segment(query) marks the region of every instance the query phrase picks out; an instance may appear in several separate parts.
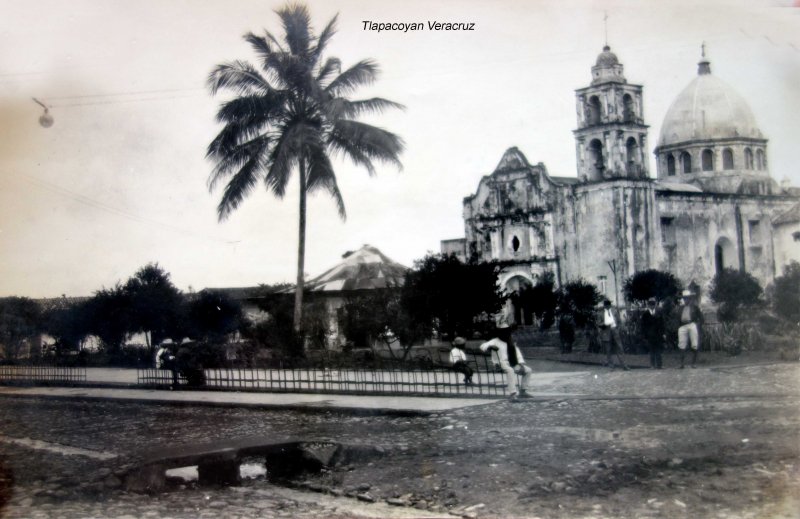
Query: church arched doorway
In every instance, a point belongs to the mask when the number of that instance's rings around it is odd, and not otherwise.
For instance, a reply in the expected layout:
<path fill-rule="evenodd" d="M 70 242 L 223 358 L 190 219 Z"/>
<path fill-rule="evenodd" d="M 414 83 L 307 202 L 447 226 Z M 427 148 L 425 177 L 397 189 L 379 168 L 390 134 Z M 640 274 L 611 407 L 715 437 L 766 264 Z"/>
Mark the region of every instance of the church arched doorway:
<path fill-rule="evenodd" d="M 717 240 L 715 247 L 715 272 L 718 274 L 727 268 L 735 268 L 735 252 L 733 244 L 729 238 L 722 237 Z"/>
<path fill-rule="evenodd" d="M 528 278 L 520 275 L 515 275 L 507 280 L 505 284 L 505 292 L 510 294 L 510 299 L 513 306 L 514 322 L 519 325 L 527 325 L 532 323 L 532 310 L 524 304 L 525 298 L 521 296 L 523 292 L 532 288 L 533 284 Z"/>

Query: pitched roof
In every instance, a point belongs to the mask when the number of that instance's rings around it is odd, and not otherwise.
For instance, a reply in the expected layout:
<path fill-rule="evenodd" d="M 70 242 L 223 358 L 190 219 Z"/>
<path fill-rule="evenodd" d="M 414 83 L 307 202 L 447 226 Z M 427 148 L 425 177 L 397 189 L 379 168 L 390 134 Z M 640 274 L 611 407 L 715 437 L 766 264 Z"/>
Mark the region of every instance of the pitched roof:
<path fill-rule="evenodd" d="M 335 266 L 317 277 L 312 279 L 305 284 L 306 289 L 313 292 L 325 292 L 378 289 L 382 288 L 402 286 L 408 268 L 390 259 L 374 246 L 365 245 L 356 251 L 349 252 L 343 255 L 343 260 Z"/>

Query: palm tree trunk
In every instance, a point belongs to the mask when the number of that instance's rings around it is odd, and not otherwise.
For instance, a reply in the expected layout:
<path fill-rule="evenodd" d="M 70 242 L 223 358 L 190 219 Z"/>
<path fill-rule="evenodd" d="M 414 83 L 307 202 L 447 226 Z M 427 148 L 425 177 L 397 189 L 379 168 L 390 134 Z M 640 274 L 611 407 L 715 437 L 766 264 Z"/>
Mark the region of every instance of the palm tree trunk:
<path fill-rule="evenodd" d="M 304 280 L 304 265 L 306 222 L 306 190 L 307 184 L 305 159 L 301 157 L 299 167 L 300 189 L 299 196 L 300 200 L 299 205 L 299 229 L 298 252 L 298 262 L 297 277 L 294 308 L 294 326 L 295 332 L 300 333 L 302 329 L 302 311 Z M 301 341 L 301 349 L 303 348 Z"/>

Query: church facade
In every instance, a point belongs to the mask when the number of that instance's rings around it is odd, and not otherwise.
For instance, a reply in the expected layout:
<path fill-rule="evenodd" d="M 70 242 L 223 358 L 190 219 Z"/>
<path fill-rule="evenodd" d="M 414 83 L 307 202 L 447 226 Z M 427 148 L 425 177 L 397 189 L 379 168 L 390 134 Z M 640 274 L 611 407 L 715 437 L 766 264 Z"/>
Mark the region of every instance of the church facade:
<path fill-rule="evenodd" d="M 622 282 L 635 273 L 650 268 L 671 272 L 685 285 L 694 282 L 705 289 L 720 269 L 733 268 L 750 272 L 766 287 L 790 260 L 800 260 L 800 189 L 777 184 L 770 175 L 767 160 L 767 140 L 762 135 L 746 102 L 731 88 L 711 74 L 710 63 L 702 57 L 696 78 L 680 93 L 667 112 L 655 150 L 655 179 L 649 170 L 648 127 L 645 123 L 641 85 L 627 83 L 622 65 L 607 45 L 592 68 L 591 85 L 576 90 L 577 128 L 574 132 L 577 164 L 577 177 L 552 177 L 543 163 L 531 164 L 517 148 L 507 149 L 494 171 L 480 180 L 476 192 L 463 200 L 465 238 L 442 241 L 442 252 L 469 258 L 505 261 L 500 283 L 508 292 L 532 283 L 549 271 L 560 285 L 580 278 L 593 283 L 612 302 L 622 302 Z"/>

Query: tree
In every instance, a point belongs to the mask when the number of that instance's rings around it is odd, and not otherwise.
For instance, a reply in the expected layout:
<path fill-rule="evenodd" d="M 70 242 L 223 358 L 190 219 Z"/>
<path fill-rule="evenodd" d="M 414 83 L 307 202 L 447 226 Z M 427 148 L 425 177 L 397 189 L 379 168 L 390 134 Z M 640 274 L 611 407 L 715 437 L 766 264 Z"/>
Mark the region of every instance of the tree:
<path fill-rule="evenodd" d="M 375 174 L 374 160 L 400 165 L 399 156 L 403 148 L 402 139 L 388 131 L 357 121 L 357 117 L 364 114 L 378 113 L 388 108 L 403 108 L 399 104 L 380 98 L 352 101 L 347 98 L 354 90 L 375 80 L 379 68 L 373 60 L 365 59 L 342 72 L 340 59 L 332 57 L 324 59 L 323 54 L 335 31 L 335 16 L 318 35 L 314 35 L 307 7 L 291 3 L 278 11 L 284 30 L 282 41 L 266 31 L 263 37 L 250 33 L 244 37 L 258 56 L 263 73 L 246 61 L 235 61 L 218 65 L 210 74 L 208 84 L 213 96 L 222 88 L 231 91 L 237 96 L 221 105 L 216 118 L 225 126 L 208 147 L 207 156 L 217 163 L 209 178 L 209 188 L 213 190 L 218 183 L 229 178 L 218 207 L 218 216 L 221 221 L 234 211 L 260 180 L 278 199 L 284 196 L 291 174 L 296 170 L 299 186 L 299 218 L 298 261 L 293 320 L 296 332 L 302 329 L 302 303 L 303 293 L 307 195 L 321 190 L 329 193 L 337 204 L 340 217 L 346 218 L 344 202 L 338 187 L 330 154 L 340 154 L 366 169 L 370 175 Z"/>
<path fill-rule="evenodd" d="M 216 342 L 222 342 L 227 335 L 243 329 L 248 324 L 240 303 L 224 293 L 210 290 L 204 290 L 188 303 L 187 316 L 187 326 L 190 336 L 203 341 Z"/>
<path fill-rule="evenodd" d="M 501 267 L 495 262 L 481 263 L 475 262 L 463 263 L 454 255 L 430 254 L 415 263 L 415 268 L 407 273 L 401 296 L 401 304 L 408 315 L 409 319 L 427 331 L 427 337 L 435 330 L 452 336 L 457 333 L 468 334 L 479 327 L 478 319 L 483 315 L 488 316 L 498 311 L 503 301 L 503 296 L 497 285 L 497 276 Z"/>
<path fill-rule="evenodd" d="M 294 329 L 292 322 L 293 312 L 293 305 L 290 298 L 281 294 L 271 293 L 258 300 L 258 308 L 268 314 L 268 318 L 247 329 L 245 333 L 246 337 L 254 342 L 260 348 L 269 349 L 279 352 L 284 352 L 295 355 L 299 352 L 302 338 Z"/>
<path fill-rule="evenodd" d="M 637 272 L 632 276 L 625 280 L 623 286 L 623 290 L 626 300 L 631 301 L 646 301 L 652 297 L 654 297 L 659 300 L 663 300 L 676 297 L 681 292 L 682 288 L 681 283 L 670 273 L 652 269 Z"/>
<path fill-rule="evenodd" d="M 76 351 L 80 349 L 81 343 L 90 332 L 87 314 L 87 302 L 71 302 L 64 297 L 50 303 L 43 313 L 43 328 L 46 333 L 56 339 L 56 348 L 59 353 L 66 351 Z"/>
<path fill-rule="evenodd" d="M 593 324 L 595 308 L 602 298 L 595 285 L 589 283 L 582 279 L 569 282 L 559 289 L 558 294 L 559 307 L 563 313 L 569 313 L 572 315 L 576 325 L 582 327 Z"/>
<path fill-rule="evenodd" d="M 542 331 L 550 328 L 554 322 L 555 318 L 555 309 L 557 305 L 557 295 L 555 289 L 555 282 L 554 275 L 548 272 L 537 281 L 536 285 L 523 289 L 520 294 L 519 299 L 523 307 L 530 309 L 540 322 L 540 327 Z"/>
<path fill-rule="evenodd" d="M 86 304 L 87 319 L 89 332 L 99 338 L 105 350 L 110 353 L 114 354 L 118 353 L 127 334 L 130 329 L 131 301 L 129 293 L 119 284 L 112 288 L 99 290 Z"/>
<path fill-rule="evenodd" d="M 358 348 L 371 347 L 378 342 L 384 343 L 394 359 L 395 355 L 393 345 L 398 342 L 402 349 L 401 359 L 405 360 L 414 344 L 426 337 L 424 327 L 410 317 L 406 308 L 401 304 L 402 292 L 396 289 L 375 290 L 349 297 L 339 311 L 339 329 L 349 343 Z"/>
<path fill-rule="evenodd" d="M 182 296 L 180 292 L 170 281 L 170 275 L 155 263 L 150 263 L 138 270 L 125 284 L 124 290 L 128 297 L 130 306 L 129 327 L 128 331 L 144 332 L 148 348 L 158 344 L 161 340 L 177 333 L 182 320 L 181 312 L 182 304 Z"/>
<path fill-rule="evenodd" d="M 5 346 L 5 357 L 11 360 L 16 359 L 25 344 L 31 344 L 41 330 L 41 308 L 34 300 L 24 297 L 9 297 L 0 299 L 0 345 Z"/>
<path fill-rule="evenodd" d="M 773 288 L 771 301 L 774 311 L 781 317 L 792 323 L 800 323 L 800 263 L 794 261 L 785 266 L 783 275 L 775 279 Z"/>
<path fill-rule="evenodd" d="M 757 280 L 749 273 L 730 268 L 723 270 L 716 275 L 712 281 L 710 295 L 712 301 L 719 304 L 718 315 L 721 322 L 733 322 L 737 320 L 743 308 L 759 305 L 762 289 Z"/>

